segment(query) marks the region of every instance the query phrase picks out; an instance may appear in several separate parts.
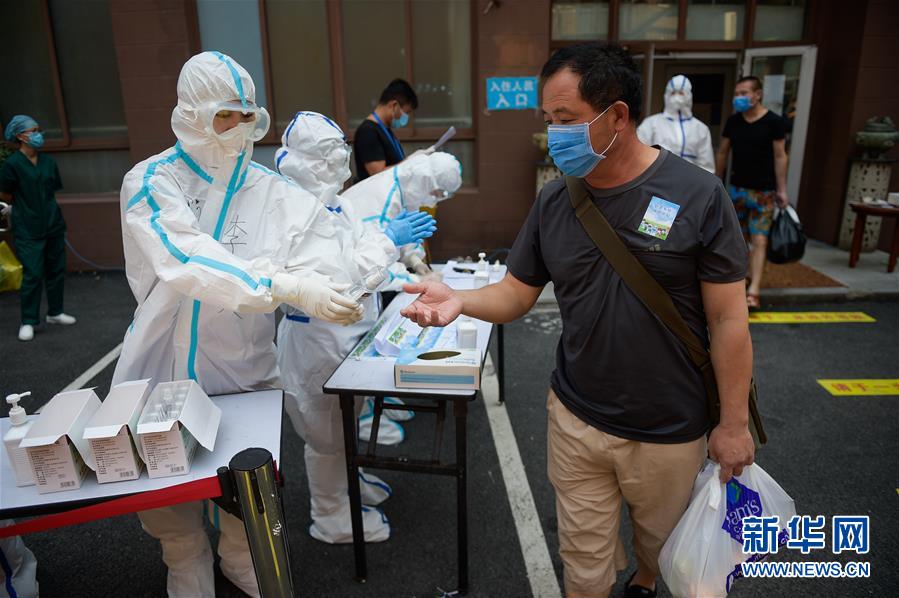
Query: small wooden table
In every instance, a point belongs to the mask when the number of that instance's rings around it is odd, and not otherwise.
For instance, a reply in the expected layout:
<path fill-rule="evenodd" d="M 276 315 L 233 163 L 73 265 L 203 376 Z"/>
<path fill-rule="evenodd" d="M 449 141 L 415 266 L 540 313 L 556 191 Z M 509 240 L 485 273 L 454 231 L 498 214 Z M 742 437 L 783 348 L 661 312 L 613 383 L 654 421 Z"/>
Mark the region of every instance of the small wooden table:
<path fill-rule="evenodd" d="M 849 204 L 852 211 L 856 213 L 856 217 L 849 261 L 849 267 L 853 269 L 858 261 L 861 250 L 866 220 L 867 216 L 875 216 L 895 219 L 894 235 L 889 255 L 887 270 L 890 273 L 894 271 L 899 251 L 899 207 L 891 206 L 864 204 L 866 203 L 853 202 Z"/>

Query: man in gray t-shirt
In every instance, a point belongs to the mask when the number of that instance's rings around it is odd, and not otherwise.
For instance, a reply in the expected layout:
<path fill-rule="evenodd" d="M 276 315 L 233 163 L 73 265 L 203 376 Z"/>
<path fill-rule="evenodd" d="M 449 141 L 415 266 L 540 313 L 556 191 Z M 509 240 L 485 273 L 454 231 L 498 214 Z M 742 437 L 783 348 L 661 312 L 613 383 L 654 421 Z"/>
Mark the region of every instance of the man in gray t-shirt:
<path fill-rule="evenodd" d="M 564 406 L 590 425 L 622 438 L 668 444 L 692 441 L 706 434 L 709 425 L 703 380 L 680 341 L 649 311 L 605 260 L 576 217 L 563 179 L 544 186 L 513 246 L 507 263 L 509 274 L 531 287 L 543 287 L 552 279 L 564 326 L 551 386 Z M 691 329 L 707 347 L 708 339 L 700 282 L 729 283 L 745 279 L 747 252 L 733 206 L 718 178 L 662 149 L 648 168 L 636 178 L 620 186 L 606 189 L 588 187 L 595 203 L 631 251 L 669 293 Z M 649 228 L 654 208 L 668 205 L 673 221 L 667 233 Z"/>
<path fill-rule="evenodd" d="M 557 50 L 541 73 L 543 111 L 547 122 L 549 153 L 564 174 L 583 179 L 596 204 L 629 249 L 667 291 L 694 333 L 709 348 L 721 398 L 721 421 L 710 433 L 702 379 L 677 338 L 643 305 L 597 249 L 576 217 L 563 181 L 548 183 L 536 201 L 508 259 L 508 275 L 500 282 L 475 291 L 453 291 L 441 283 L 408 284 L 405 291 L 422 295 L 401 313 L 422 325 L 445 326 L 461 313 L 498 324 L 526 315 L 546 283 L 552 280 L 564 325 L 548 399 L 548 473 L 555 489 L 560 546 L 567 598 L 606 596 L 616 580 L 616 571 L 626 566 L 618 535 L 622 499 L 627 502 L 633 525 L 637 569 L 627 582 L 625 597 L 654 597 L 660 549 L 687 507 L 695 477 L 708 455 L 719 464 L 722 483 L 754 461 L 754 445 L 748 429 L 748 395 L 753 363 L 744 284 L 747 254 L 734 210 L 718 179 L 662 149 L 641 144 L 637 139 L 642 83 L 632 58 L 618 45 L 584 44 Z"/>

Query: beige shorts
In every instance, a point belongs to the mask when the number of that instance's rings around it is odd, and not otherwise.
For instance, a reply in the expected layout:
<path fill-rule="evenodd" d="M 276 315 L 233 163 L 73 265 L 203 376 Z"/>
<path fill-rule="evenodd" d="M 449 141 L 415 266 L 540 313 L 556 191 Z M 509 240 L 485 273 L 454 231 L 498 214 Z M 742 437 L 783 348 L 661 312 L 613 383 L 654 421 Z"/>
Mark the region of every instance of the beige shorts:
<path fill-rule="evenodd" d="M 555 489 L 559 539 L 566 591 L 586 596 L 606 597 L 615 583 L 617 571 L 626 568 L 627 561 L 619 535 L 622 498 L 627 502 L 634 529 L 634 547 L 639 568 L 658 573 L 658 558 L 661 548 L 687 507 L 695 478 L 706 458 L 706 437 L 682 444 L 657 444 L 624 439 L 602 432 L 579 419 L 563 405 L 552 390 L 547 401 L 548 419 L 548 475 Z"/>

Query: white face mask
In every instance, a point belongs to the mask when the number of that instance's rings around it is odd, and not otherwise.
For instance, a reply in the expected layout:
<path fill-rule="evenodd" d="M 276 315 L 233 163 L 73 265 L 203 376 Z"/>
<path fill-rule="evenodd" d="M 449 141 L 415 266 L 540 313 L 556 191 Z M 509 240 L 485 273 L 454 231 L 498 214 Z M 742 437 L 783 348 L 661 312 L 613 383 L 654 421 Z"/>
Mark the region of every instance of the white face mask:
<path fill-rule="evenodd" d="M 234 127 L 222 133 L 216 135 L 216 137 L 229 155 L 237 155 L 247 147 L 247 145 L 252 145 L 254 134 L 257 128 L 255 122 L 241 122 Z"/>
<path fill-rule="evenodd" d="M 686 97 L 683 94 L 677 93 L 670 95 L 668 102 L 672 109 L 676 110 L 680 110 L 684 109 L 687 105 Z"/>

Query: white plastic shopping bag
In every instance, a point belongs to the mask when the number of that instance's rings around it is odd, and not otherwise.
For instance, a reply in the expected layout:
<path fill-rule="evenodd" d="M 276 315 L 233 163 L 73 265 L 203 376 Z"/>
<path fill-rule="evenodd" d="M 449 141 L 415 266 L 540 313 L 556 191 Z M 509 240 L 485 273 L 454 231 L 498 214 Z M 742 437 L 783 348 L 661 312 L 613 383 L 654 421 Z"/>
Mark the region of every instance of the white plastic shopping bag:
<path fill-rule="evenodd" d="M 759 560 L 763 555 L 743 554 L 743 517 L 779 516 L 778 544 L 783 545 L 788 539 L 787 525 L 789 521 L 796 513 L 793 499 L 757 464 L 745 467 L 742 474 L 734 477 L 725 485 L 719 482 L 720 465 L 708 460 L 695 482 L 689 506 L 663 547 L 659 559 L 661 573 L 673 596 L 680 598 L 685 597 L 717 598 L 726 596 L 737 578 L 742 577 L 741 563 L 752 560 Z"/>

